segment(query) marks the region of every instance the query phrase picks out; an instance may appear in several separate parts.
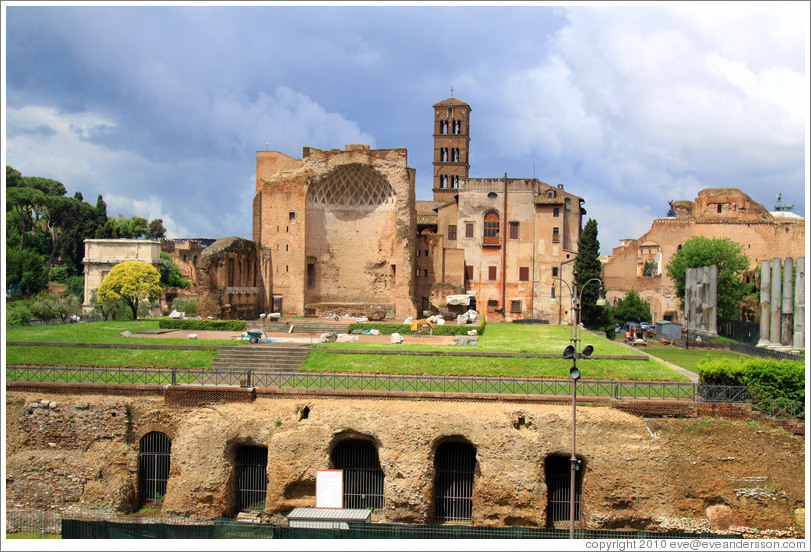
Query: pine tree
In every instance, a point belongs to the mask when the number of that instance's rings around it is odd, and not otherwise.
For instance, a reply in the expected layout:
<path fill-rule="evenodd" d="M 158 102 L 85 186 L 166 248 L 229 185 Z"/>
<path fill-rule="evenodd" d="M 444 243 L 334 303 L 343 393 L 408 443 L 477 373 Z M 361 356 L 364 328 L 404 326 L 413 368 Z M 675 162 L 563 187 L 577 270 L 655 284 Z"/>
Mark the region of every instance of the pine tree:
<path fill-rule="evenodd" d="M 602 282 L 592 282 L 584 288 L 583 287 L 591 278 L 600 278 L 602 267 L 599 257 L 599 247 L 597 221 L 589 218 L 581 234 L 578 243 L 578 252 L 575 262 L 575 274 L 574 278 L 577 289 L 578 296 L 582 297 L 581 310 L 581 321 L 586 328 L 601 330 L 605 328 L 609 322 L 608 317 L 603 308 L 596 305 L 600 290 L 604 288 Z"/>

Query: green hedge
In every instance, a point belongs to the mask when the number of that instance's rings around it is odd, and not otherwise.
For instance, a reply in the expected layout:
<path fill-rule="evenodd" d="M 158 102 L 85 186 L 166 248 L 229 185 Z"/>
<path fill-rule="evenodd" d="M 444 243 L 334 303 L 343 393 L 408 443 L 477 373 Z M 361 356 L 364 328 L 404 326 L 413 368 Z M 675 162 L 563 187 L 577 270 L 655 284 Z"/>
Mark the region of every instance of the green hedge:
<path fill-rule="evenodd" d="M 403 335 L 407 335 L 411 334 L 411 324 L 377 323 L 354 323 L 350 325 L 350 333 L 357 333 L 362 331 L 375 329 L 384 335 L 389 335 L 393 333 L 399 333 Z M 447 324 L 441 325 L 434 325 L 432 335 L 443 336 L 466 335 L 468 331 L 475 329 L 480 337 L 484 334 L 486 323 L 484 317 L 481 317 L 479 323 L 473 326 L 467 325 L 460 326 Z"/>
<path fill-rule="evenodd" d="M 759 359 L 754 358 L 741 361 L 731 359 L 701 360 L 697 365 L 701 382 L 706 384 L 729 385 L 744 385 L 750 388 L 754 401 L 785 399 L 803 404 L 805 403 L 805 367 L 802 361 Z"/>
<path fill-rule="evenodd" d="M 197 319 L 180 319 L 164 318 L 159 321 L 159 328 L 164 329 L 199 330 L 240 331 L 247 329 L 247 322 L 243 320 L 219 320 Z"/>

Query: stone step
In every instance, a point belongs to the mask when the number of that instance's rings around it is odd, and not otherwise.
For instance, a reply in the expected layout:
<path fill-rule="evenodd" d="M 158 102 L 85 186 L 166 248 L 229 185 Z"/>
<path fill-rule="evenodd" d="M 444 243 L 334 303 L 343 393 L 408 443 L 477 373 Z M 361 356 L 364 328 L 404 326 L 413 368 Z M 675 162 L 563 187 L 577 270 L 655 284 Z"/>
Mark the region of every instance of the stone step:
<path fill-rule="evenodd" d="M 317 334 L 329 332 L 339 333 L 343 333 L 345 334 L 349 332 L 350 324 L 328 323 L 297 323 L 292 325 L 292 333 L 313 333 Z"/>
<path fill-rule="evenodd" d="M 212 368 L 242 370 L 258 369 L 273 370 L 298 370 L 309 352 L 305 345 L 245 345 L 243 346 L 218 348 L 218 356 L 212 360 Z"/>

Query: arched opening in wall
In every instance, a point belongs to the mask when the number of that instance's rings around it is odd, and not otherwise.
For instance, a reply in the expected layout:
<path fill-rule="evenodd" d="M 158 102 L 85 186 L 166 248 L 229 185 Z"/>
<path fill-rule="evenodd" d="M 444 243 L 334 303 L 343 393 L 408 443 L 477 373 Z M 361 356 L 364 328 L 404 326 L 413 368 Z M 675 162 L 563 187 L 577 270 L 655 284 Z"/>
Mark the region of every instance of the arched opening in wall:
<path fill-rule="evenodd" d="M 470 521 L 472 516 L 472 500 L 476 462 L 476 450 L 474 446 L 468 443 L 460 442 L 443 442 L 436 450 L 434 462 L 435 471 L 434 494 L 434 519 L 436 523 L 449 523 Z"/>
<path fill-rule="evenodd" d="M 545 480 L 547 487 L 547 527 L 554 527 L 555 522 L 570 521 L 571 466 L 571 458 L 563 455 L 549 455 L 545 461 Z M 583 467 L 582 462 L 575 474 L 575 521 L 580 521 L 582 479 Z"/>
<path fill-rule="evenodd" d="M 484 235 L 483 242 L 485 245 L 490 244 L 499 244 L 500 226 L 500 218 L 498 213 L 494 211 L 488 211 L 484 216 Z"/>
<path fill-rule="evenodd" d="M 252 512 L 264 510 L 268 484 L 267 473 L 267 466 L 268 452 L 267 447 L 251 445 L 242 445 L 237 447 L 235 456 L 236 464 L 236 497 L 235 507 L 238 512 Z"/>
<path fill-rule="evenodd" d="M 331 460 L 334 468 L 343 470 L 343 508 L 349 508 L 382 510 L 384 505 L 384 474 L 381 467 L 377 450 L 371 441 L 360 439 L 350 439 L 342 441 L 336 445 L 331 454 Z"/>
<path fill-rule="evenodd" d="M 170 468 L 171 446 L 171 439 L 164 433 L 154 431 L 146 434 L 141 438 L 139 446 L 140 453 L 139 458 L 139 497 L 141 505 L 148 503 L 160 503 L 165 495 Z"/>

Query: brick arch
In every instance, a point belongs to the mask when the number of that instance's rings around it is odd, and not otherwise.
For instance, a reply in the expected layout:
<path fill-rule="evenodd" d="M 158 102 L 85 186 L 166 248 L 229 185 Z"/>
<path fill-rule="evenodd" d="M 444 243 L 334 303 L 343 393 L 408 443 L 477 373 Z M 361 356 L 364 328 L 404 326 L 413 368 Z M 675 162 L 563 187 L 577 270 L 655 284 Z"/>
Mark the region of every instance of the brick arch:
<path fill-rule="evenodd" d="M 306 206 L 347 206 L 355 208 L 373 208 L 383 205 L 394 205 L 395 197 L 395 192 L 388 180 L 379 172 L 371 168 L 358 163 L 353 163 L 335 168 L 326 175 L 312 183 L 307 189 Z"/>
<path fill-rule="evenodd" d="M 133 430 L 131 434 L 131 443 L 137 446 L 145 435 L 154 431 L 164 433 L 170 440 L 174 441 L 176 437 L 176 430 L 172 425 L 158 422 L 153 422 L 141 426 Z"/>

